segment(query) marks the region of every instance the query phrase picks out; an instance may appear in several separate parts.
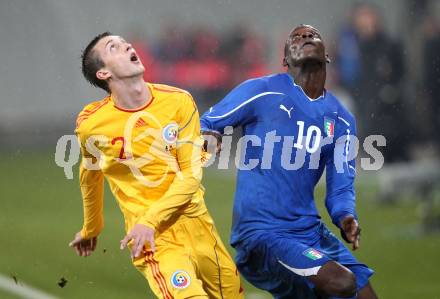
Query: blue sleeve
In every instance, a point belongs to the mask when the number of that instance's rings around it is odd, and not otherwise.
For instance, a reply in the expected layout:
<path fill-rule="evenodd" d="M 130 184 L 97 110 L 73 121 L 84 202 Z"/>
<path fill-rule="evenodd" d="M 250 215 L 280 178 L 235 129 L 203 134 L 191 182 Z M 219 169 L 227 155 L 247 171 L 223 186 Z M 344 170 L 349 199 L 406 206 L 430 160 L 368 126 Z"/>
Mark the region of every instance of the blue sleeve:
<path fill-rule="evenodd" d="M 251 79 L 241 84 L 231 91 L 226 97 L 203 114 L 201 118 L 201 131 L 209 131 L 223 134 L 225 127 L 230 126 L 235 127 L 242 126 L 251 121 L 255 115 L 252 102 L 260 96 L 264 95 L 265 83 L 260 79 Z"/>
<path fill-rule="evenodd" d="M 326 183 L 327 187 L 326 202 L 326 207 L 331 217 L 334 224 L 339 227 L 342 219 L 349 215 L 353 216 L 357 219 L 355 204 L 355 198 L 354 181 L 356 172 L 355 159 L 354 157 L 358 147 L 356 136 L 356 125 L 354 117 L 344 109 L 338 112 L 338 116 L 335 122 L 335 128 L 334 141 L 332 149 L 326 156 Z"/>

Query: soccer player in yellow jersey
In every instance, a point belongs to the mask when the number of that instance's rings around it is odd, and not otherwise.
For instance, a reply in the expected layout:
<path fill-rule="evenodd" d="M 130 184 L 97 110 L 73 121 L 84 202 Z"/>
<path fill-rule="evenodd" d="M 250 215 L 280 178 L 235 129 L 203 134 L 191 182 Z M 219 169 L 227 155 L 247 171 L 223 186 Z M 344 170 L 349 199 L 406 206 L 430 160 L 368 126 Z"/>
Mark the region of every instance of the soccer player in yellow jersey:
<path fill-rule="evenodd" d="M 80 181 L 84 210 L 84 225 L 70 244 L 80 256 L 88 256 L 95 250 L 98 236 L 104 227 L 103 210 L 103 184 L 106 179 L 124 215 L 127 234 L 121 241 L 120 248 L 130 247 L 133 264 L 147 279 L 151 288 L 158 298 L 243 298 L 243 292 L 235 265 L 220 239 L 203 200 L 204 189 L 201 184 L 201 150 L 202 142 L 197 108 L 190 94 L 184 90 L 164 85 L 143 82 L 144 67 L 132 46 L 122 38 L 106 32 L 95 37 L 84 50 L 82 58 L 82 70 L 85 77 L 91 84 L 107 91 L 110 95 L 100 101 L 89 104 L 80 113 L 77 120 L 76 133 L 79 139 L 83 158 L 80 168 Z"/>

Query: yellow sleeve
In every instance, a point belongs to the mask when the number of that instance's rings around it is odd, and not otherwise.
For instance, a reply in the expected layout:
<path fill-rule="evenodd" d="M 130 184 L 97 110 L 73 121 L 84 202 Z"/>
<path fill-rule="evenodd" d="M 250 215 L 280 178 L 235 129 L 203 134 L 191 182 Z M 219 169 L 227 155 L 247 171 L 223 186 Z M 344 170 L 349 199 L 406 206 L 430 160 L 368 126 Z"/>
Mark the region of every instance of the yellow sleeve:
<path fill-rule="evenodd" d="M 200 187 L 202 177 L 201 156 L 203 141 L 200 135 L 200 123 L 198 111 L 193 99 L 190 95 L 184 94 L 183 102 L 179 112 L 180 118 L 178 122 L 177 160 L 180 171 L 176 175 L 169 188 L 161 198 L 152 204 L 146 213 L 140 217 L 137 223 L 151 227 L 157 230 L 160 225 L 168 220 L 181 208 L 189 202 Z"/>
<path fill-rule="evenodd" d="M 83 227 L 81 231 L 81 236 L 85 239 L 90 239 L 99 235 L 104 226 L 103 207 L 104 180 L 104 176 L 101 170 L 91 170 L 86 167 L 89 163 L 86 163 L 86 159 L 91 159 L 95 164 L 97 160 L 93 155 L 88 152 L 85 146 L 85 140 L 83 140 L 78 132 L 77 133 L 81 146 L 82 160 L 80 164 L 79 181 L 83 202 L 83 212 L 84 216 Z"/>

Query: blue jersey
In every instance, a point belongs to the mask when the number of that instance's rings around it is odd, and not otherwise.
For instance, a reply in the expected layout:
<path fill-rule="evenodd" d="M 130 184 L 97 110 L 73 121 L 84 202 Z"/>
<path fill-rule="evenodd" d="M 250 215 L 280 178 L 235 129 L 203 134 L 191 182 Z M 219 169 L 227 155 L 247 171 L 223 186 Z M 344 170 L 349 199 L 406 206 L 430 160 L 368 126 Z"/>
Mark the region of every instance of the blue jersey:
<path fill-rule="evenodd" d="M 342 218 L 349 214 L 356 217 L 354 184 L 355 172 L 355 160 L 350 158 L 350 149 L 356 133 L 355 119 L 330 92 L 326 91 L 318 99 L 310 99 L 287 72 L 249 80 L 236 87 L 221 101 L 204 114 L 201 119 L 201 131 L 214 131 L 222 134 L 226 126 L 242 127 L 243 135 L 241 139 L 243 152 L 238 172 L 234 205 L 231 244 L 235 245 L 256 233 L 268 230 L 291 233 L 306 237 L 311 228 L 319 226 L 320 218 L 314 202 L 314 190 L 325 168 L 327 189 L 326 196 L 326 206 L 334 224 L 339 225 Z"/>

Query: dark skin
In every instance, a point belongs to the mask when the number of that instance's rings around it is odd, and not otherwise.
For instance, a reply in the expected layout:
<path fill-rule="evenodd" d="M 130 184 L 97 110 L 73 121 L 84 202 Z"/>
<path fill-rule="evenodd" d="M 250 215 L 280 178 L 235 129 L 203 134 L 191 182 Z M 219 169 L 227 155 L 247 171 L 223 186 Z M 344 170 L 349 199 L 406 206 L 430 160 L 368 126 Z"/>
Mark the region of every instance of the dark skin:
<path fill-rule="evenodd" d="M 312 99 L 316 99 L 324 93 L 324 89 L 326 77 L 326 64 L 330 62 L 323 42 L 319 31 L 313 27 L 308 25 L 302 25 L 291 31 L 285 45 L 285 56 L 283 60 L 283 65 L 287 67 L 287 72 L 292 75 L 296 84 L 302 87 L 307 96 Z M 330 261 L 323 266 L 316 275 L 308 277 L 315 285 L 317 293 L 323 296 L 351 297 L 355 295 L 355 278 L 353 274 L 349 269 L 334 261 Z M 347 215 L 341 222 L 339 226 L 341 234 L 345 241 L 352 244 L 352 249 L 357 250 L 360 245 L 360 229 L 357 221 L 353 215 Z M 369 282 L 364 288 L 359 291 L 357 298 L 364 299 L 375 299 L 377 297 Z"/>
<path fill-rule="evenodd" d="M 285 46 L 285 56 L 282 64 L 288 68 L 287 72 L 291 74 L 295 79 L 295 83 L 303 88 L 304 91 L 310 98 L 315 99 L 323 94 L 326 77 L 326 64 L 328 60 L 323 42 L 319 33 L 316 29 L 307 25 L 296 28 L 291 32 Z"/>
<path fill-rule="evenodd" d="M 285 49 L 285 56 L 282 64 L 288 68 L 287 72 L 292 75 L 296 84 L 302 87 L 307 96 L 313 99 L 320 97 L 324 91 L 326 76 L 326 65 L 329 61 L 321 36 L 318 30 L 311 26 L 307 25 L 303 25 L 292 30 L 286 42 Z M 344 239 L 348 242 L 352 244 L 352 249 L 355 250 L 359 248 L 360 238 L 360 229 L 357 220 L 351 215 L 344 218 L 340 225 Z"/>

